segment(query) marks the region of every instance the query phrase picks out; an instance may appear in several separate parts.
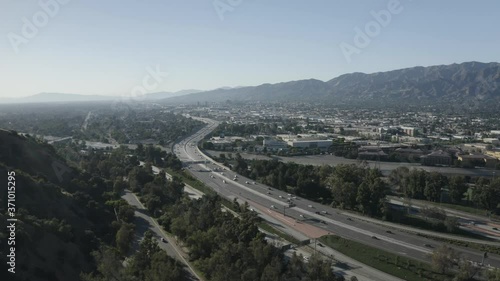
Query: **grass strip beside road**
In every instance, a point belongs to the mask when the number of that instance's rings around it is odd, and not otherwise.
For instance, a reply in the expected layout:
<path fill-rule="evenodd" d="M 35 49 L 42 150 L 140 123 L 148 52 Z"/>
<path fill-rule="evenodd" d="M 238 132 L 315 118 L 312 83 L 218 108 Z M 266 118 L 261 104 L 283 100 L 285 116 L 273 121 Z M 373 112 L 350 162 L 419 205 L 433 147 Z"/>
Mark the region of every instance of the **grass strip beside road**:
<path fill-rule="evenodd" d="M 430 218 L 426 220 L 422 216 L 414 215 L 406 215 L 406 216 L 397 221 L 390 221 L 390 223 L 394 223 L 399 225 L 408 226 L 418 229 L 441 233 L 446 234 L 454 235 L 459 237 L 470 238 L 479 240 L 490 241 L 495 241 L 495 240 L 482 235 L 467 231 L 457 227 L 452 231 L 448 230 L 444 222 L 434 219 Z M 407 231 L 411 233 L 414 231 Z M 430 237 L 434 235 L 429 234 Z"/>
<path fill-rule="evenodd" d="M 263 221 L 258 224 L 258 227 L 268 232 L 276 235 L 291 243 L 296 244 L 296 245 L 300 244 L 300 241 L 292 236 L 281 231 L 275 228 L 266 222 Z"/>
<path fill-rule="evenodd" d="M 187 172 L 185 171 L 175 171 L 171 169 L 167 169 L 167 171 L 170 175 L 175 176 L 181 178 L 184 183 L 201 192 L 208 195 L 217 195 L 217 194 L 214 190 L 195 178 Z M 225 198 L 221 197 L 221 203 L 226 207 L 236 212 L 240 212 L 241 210 L 235 208 L 235 205 L 229 200 Z"/>
<path fill-rule="evenodd" d="M 418 206 L 423 205 L 431 205 L 440 208 L 450 209 L 466 213 L 477 216 L 481 216 L 485 218 L 489 218 L 495 221 L 500 221 L 500 216 L 492 214 L 487 210 L 463 205 L 447 203 L 443 203 L 427 201 L 425 200 L 411 199 L 414 205 Z M 402 196 L 399 193 L 397 196 L 389 197 L 391 199 L 397 199 L 398 201 L 398 196 Z"/>
<path fill-rule="evenodd" d="M 416 260 L 401 256 L 373 247 L 337 236 L 333 235 L 328 235 L 320 238 L 319 240 L 326 245 L 337 251 L 358 261 L 379 270 L 402 279 L 410 281 L 433 280 L 438 281 L 447 280 L 451 276 L 444 275 L 431 270 L 431 264 L 420 262 Z"/>
<path fill-rule="evenodd" d="M 495 254 L 500 255 L 500 247 L 496 247 L 491 245 L 486 245 L 477 243 L 460 241 L 438 237 L 430 235 L 420 234 L 422 233 L 417 233 L 416 235 L 426 238 L 458 246 L 477 250 L 484 252 L 492 253 Z"/>
<path fill-rule="evenodd" d="M 184 183 L 187 184 L 203 193 L 208 195 L 210 194 L 215 195 L 216 193 L 214 190 L 207 186 L 203 183 L 195 178 L 187 172 L 185 171 L 175 171 L 171 169 L 167 169 L 167 171 L 170 175 L 175 176 L 181 178 Z"/>

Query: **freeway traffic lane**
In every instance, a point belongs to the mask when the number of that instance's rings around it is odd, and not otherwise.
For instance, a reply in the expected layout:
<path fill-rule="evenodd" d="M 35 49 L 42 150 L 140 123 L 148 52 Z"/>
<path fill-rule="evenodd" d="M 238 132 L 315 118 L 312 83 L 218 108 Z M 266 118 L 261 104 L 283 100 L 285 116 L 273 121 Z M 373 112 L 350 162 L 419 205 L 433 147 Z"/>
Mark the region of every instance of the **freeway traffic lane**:
<path fill-rule="evenodd" d="M 322 227 L 345 237 L 379 248 L 400 254 L 410 256 L 424 261 L 428 261 L 428 255 L 439 243 L 435 241 L 404 232 L 397 232 L 397 235 L 388 235 L 386 228 L 369 222 L 348 220 L 336 210 L 308 200 L 300 199 L 295 202 L 299 202 L 294 214 L 291 210 L 291 215 L 295 215 L 298 217 L 307 213 L 311 209 L 322 210 L 327 209 L 332 221 L 342 222 L 335 225 L 326 223 Z M 203 165 L 192 164 L 190 171 L 202 181 L 213 187 L 224 196 L 230 196 L 232 193 L 241 195 L 248 199 L 256 202 L 265 206 L 277 205 L 286 205 L 285 201 L 281 204 L 277 202 L 275 197 L 281 196 L 286 198 L 287 194 L 278 190 L 272 189 L 275 194 L 270 195 L 265 193 L 261 187 L 260 195 L 254 191 L 250 192 L 240 184 L 231 180 L 235 173 L 224 169 L 224 175 L 209 177 L 209 172 L 199 172 L 207 167 Z M 187 158 L 193 161 L 198 161 L 204 159 L 204 156 L 200 154 L 197 147 L 197 143 L 206 134 L 210 132 L 207 126 L 183 141 L 181 146 L 177 146 L 175 150 L 179 158 Z M 473 251 L 463 248 L 454 247 L 464 254 L 465 258 L 473 261 L 480 262 L 482 258 L 482 253 L 478 251 Z M 500 260 L 497 256 L 491 255 L 487 262 L 495 266 L 500 266 Z M 308 219 L 306 223 L 317 224 L 322 222 L 315 217 L 314 220 Z M 240 176 L 241 181 L 247 180 Z M 207 166 L 213 167 L 212 163 Z M 256 186 L 254 190 L 259 190 Z M 425 245 L 431 245 L 431 248 Z M 212 159 L 205 160 L 213 161 Z"/>
<path fill-rule="evenodd" d="M 342 236 L 385 250 L 390 250 L 401 255 L 411 256 L 423 261 L 428 261 L 428 255 L 441 243 L 401 231 L 395 231 L 387 232 L 387 227 L 357 219 L 351 219 L 338 210 L 304 199 L 297 198 L 293 201 L 297 206 L 286 210 L 287 215 L 328 230 L 330 232 L 335 232 Z M 285 201 L 288 195 L 284 192 L 272 188 L 268 192 L 269 188 L 261 184 L 254 185 L 241 184 L 247 181 L 244 177 L 239 176 L 239 182 L 235 182 L 230 179 L 234 177 L 234 173 L 224 169 L 224 176 L 217 173 L 199 172 L 205 169 L 204 165 L 194 165 L 189 171 L 198 178 L 211 186 L 215 185 L 215 190 L 227 197 L 232 195 L 241 196 L 251 202 L 257 202 L 265 206 L 269 206 L 273 205 L 278 208 L 282 208 L 288 204 Z M 481 253 L 463 248 L 456 248 L 461 251 L 467 259 L 481 262 Z M 499 260 L 496 256 L 492 256 L 488 261 L 492 264 L 498 264 Z M 327 211 L 327 214 L 322 214 L 321 211 Z M 249 193 L 246 189 L 253 189 Z M 224 178 L 226 183 L 221 182 Z M 213 174 L 213 178 L 208 175 Z M 271 191 L 271 195 L 266 193 Z M 315 212 L 321 212 L 317 215 Z"/>

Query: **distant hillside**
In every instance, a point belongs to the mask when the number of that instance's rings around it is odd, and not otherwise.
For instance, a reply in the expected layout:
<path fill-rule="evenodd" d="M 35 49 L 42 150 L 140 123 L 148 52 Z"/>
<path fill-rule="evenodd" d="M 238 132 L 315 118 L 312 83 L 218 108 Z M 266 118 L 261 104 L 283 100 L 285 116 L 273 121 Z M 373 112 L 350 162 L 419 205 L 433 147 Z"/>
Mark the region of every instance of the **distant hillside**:
<path fill-rule="evenodd" d="M 500 63 L 491 63 L 467 62 L 468 63 L 423 67 L 416 67 L 370 74 L 358 73 L 345 74 L 326 82 L 312 79 L 273 84 L 265 84 L 253 87 L 245 87 L 233 89 L 220 89 L 166 99 L 164 103 L 187 103 L 211 101 L 222 102 L 227 100 L 240 101 L 320 101 L 331 102 L 342 101 L 347 102 L 352 101 L 359 102 L 382 101 L 386 100 L 410 102 L 430 102 L 447 100 L 456 101 L 475 99 L 483 101 L 500 98 Z"/>
<path fill-rule="evenodd" d="M 95 101 L 109 101 L 115 98 L 109 96 L 89 95 L 68 94 L 64 93 L 40 93 L 38 94 L 22 98 L 8 99 L 3 100 L 3 103 L 38 103 L 61 102 L 74 102 Z"/>
<path fill-rule="evenodd" d="M 1 99 L 0 103 L 42 103 L 65 102 L 78 102 L 101 101 L 113 101 L 118 99 L 122 100 L 127 98 L 127 96 L 113 96 L 91 95 L 85 95 L 62 93 L 40 93 L 30 96 L 21 98 Z M 188 89 L 190 90 L 183 90 L 175 92 L 163 92 L 149 93 L 142 96 L 143 100 L 156 100 L 180 96 L 200 92 L 199 90 Z"/>
<path fill-rule="evenodd" d="M 183 90 L 175 92 L 161 92 L 146 94 L 145 97 L 146 100 L 156 100 L 174 97 L 201 92 L 200 90 L 188 89 L 190 90 Z"/>

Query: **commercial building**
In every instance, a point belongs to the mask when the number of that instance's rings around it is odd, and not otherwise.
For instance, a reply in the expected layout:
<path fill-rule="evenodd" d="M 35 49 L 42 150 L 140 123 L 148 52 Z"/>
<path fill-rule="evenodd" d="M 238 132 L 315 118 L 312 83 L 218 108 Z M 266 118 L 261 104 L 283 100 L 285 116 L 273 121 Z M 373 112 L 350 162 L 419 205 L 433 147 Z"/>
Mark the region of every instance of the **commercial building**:
<path fill-rule="evenodd" d="M 471 168 L 477 166 L 483 167 L 482 166 L 490 168 L 495 168 L 498 162 L 497 158 L 496 158 L 492 156 L 481 154 L 467 154 L 465 155 L 458 155 L 458 160 L 462 162 L 461 163 L 463 167 L 469 167 Z"/>
<path fill-rule="evenodd" d="M 332 144 L 332 140 L 290 140 L 292 141 L 288 141 L 288 145 L 292 147 L 299 148 L 311 148 L 328 149 Z"/>
<path fill-rule="evenodd" d="M 497 138 L 484 138 L 483 141 L 484 143 L 488 143 L 493 145 L 496 146 L 500 146 L 500 140 Z"/>
<path fill-rule="evenodd" d="M 358 152 L 358 159 L 362 160 L 366 160 L 383 161 L 387 160 L 388 156 L 384 151 L 380 150 L 378 151 L 368 151 Z"/>
<path fill-rule="evenodd" d="M 435 165 L 450 166 L 452 163 L 452 159 L 449 153 L 445 152 L 441 150 L 438 150 L 426 155 L 421 156 L 421 160 L 423 165 L 433 166 Z"/>
<path fill-rule="evenodd" d="M 264 139 L 263 142 L 263 147 L 264 147 L 268 150 L 275 150 L 286 149 L 288 146 L 286 142 L 272 139 Z"/>
<path fill-rule="evenodd" d="M 500 150 L 495 150 L 497 151 L 487 151 L 484 153 L 495 158 L 499 160 L 500 160 Z"/>
<path fill-rule="evenodd" d="M 405 158 L 418 158 L 422 156 L 424 154 L 422 150 L 421 149 L 405 148 L 399 148 L 395 150 L 395 153 L 399 155 L 398 156 Z"/>
<path fill-rule="evenodd" d="M 403 126 L 402 128 L 401 126 L 401 129 L 406 135 L 411 136 L 412 136 L 412 137 L 416 135 L 418 131 L 418 128 L 414 127 L 407 127 Z"/>

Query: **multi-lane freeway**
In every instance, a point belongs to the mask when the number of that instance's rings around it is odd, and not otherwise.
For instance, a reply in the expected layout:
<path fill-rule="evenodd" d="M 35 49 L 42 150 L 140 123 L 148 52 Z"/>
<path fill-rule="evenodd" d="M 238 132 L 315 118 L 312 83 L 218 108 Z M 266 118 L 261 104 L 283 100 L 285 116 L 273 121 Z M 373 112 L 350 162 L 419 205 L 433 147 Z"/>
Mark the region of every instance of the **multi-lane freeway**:
<path fill-rule="evenodd" d="M 308 232 L 307 236 L 313 238 L 330 232 L 359 242 L 402 255 L 425 261 L 429 261 L 429 254 L 442 243 L 427 239 L 411 233 L 389 229 L 383 226 L 347 216 L 340 210 L 319 204 L 258 183 L 254 183 L 251 179 L 245 178 L 231 171 L 202 153 L 197 147 L 197 143 L 217 126 L 217 122 L 209 119 L 200 119 L 208 124 L 203 128 L 178 143 L 174 147 L 174 153 L 185 163 L 191 174 L 223 196 L 230 199 L 237 198 L 246 201 L 252 206 L 260 209 L 267 208 L 270 213 L 281 213 L 283 218 L 300 231 L 304 233 L 305 225 L 313 226 L 317 229 L 325 230 L 316 234 Z M 452 246 L 461 253 L 463 257 L 473 262 L 481 263 L 484 253 L 474 250 Z M 484 264 L 500 268 L 500 257 L 490 254 Z M 294 206 L 289 206 L 289 201 L 293 202 Z"/>

